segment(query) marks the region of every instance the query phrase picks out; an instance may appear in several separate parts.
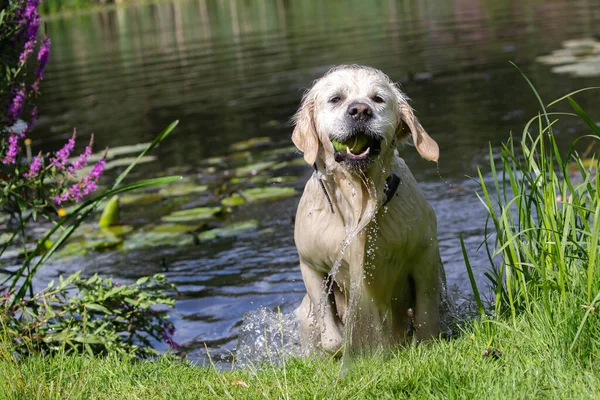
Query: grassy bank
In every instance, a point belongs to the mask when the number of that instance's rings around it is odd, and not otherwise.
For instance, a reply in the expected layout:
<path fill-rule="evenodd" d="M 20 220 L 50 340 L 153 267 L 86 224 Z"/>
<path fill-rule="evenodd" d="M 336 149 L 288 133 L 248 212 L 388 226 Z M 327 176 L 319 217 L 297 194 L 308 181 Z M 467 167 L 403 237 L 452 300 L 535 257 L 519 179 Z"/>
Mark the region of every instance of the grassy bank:
<path fill-rule="evenodd" d="M 549 398 L 564 399 L 597 397 L 600 392 L 600 366 L 597 352 L 586 355 L 569 351 L 563 326 L 551 327 L 543 317 L 544 311 L 519 318 L 515 328 L 496 320 L 478 323 L 466 330 L 457 340 L 437 341 L 397 351 L 384 358 L 357 360 L 349 367 L 331 359 L 290 360 L 285 367 L 237 370 L 233 372 L 220 372 L 210 367 L 200 367 L 165 358 L 155 362 L 133 362 L 114 357 L 98 358 L 75 356 L 30 357 L 19 361 L 5 351 L 0 355 L 0 398 L 79 399 L 193 399 L 206 398 L 263 399 L 267 398 L 316 399 L 485 398 Z"/>

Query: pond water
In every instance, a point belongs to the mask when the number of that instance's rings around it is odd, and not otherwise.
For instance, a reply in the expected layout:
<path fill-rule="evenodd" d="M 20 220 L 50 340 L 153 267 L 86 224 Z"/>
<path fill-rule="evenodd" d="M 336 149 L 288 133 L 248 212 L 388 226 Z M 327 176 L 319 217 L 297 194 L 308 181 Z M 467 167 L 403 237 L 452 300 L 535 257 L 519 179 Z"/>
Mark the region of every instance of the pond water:
<path fill-rule="evenodd" d="M 262 160 L 257 154 L 287 148 L 288 159 L 301 157 L 291 147 L 289 119 L 296 109 L 304 90 L 333 64 L 364 63 L 381 69 L 401 84 L 425 128 L 440 146 L 440 166 L 421 160 L 413 149 L 406 146 L 401 152 L 437 213 L 440 245 L 449 285 L 456 285 L 464 294 L 470 291 L 458 238 L 463 233 L 480 288 L 486 287 L 484 274 L 489 266 L 484 250 L 476 251 L 483 238 L 485 212 L 475 194 L 477 167 L 489 172 L 488 142 L 496 148 L 513 132 L 520 133 L 525 122 L 538 111 L 535 97 L 509 61 L 515 61 L 535 84 L 547 102 L 580 87 L 598 85 L 597 80 L 553 75 L 549 67 L 535 62 L 535 58 L 560 47 L 563 40 L 600 35 L 600 9 L 596 0 L 506 1 L 449 0 L 409 1 L 292 1 L 185 0 L 126 7 L 110 8 L 47 19 L 47 31 L 52 40 L 52 52 L 44 83 L 39 123 L 34 133 L 34 150 L 55 150 L 70 136 L 73 125 L 78 128 L 81 149 L 93 131 L 97 149 L 147 142 L 173 120 L 181 120 L 174 134 L 154 152 L 158 160 L 138 167 L 133 178 L 161 176 L 173 171 L 200 182 L 210 174 L 224 174 L 231 165 L 223 162 L 210 169 L 205 160 L 231 153 L 229 145 L 254 137 L 268 137 L 271 141 L 251 151 L 244 163 Z M 294 165 L 270 174 L 277 176 L 299 176 L 286 185 L 299 189 L 293 197 L 234 208 L 227 219 L 235 221 L 258 219 L 258 229 L 249 234 L 186 245 L 169 245 L 128 251 L 92 252 L 82 256 L 57 260 L 42 271 L 41 281 L 82 268 L 86 274 L 98 273 L 124 281 L 163 271 L 180 289 L 172 317 L 177 328 L 176 339 L 192 359 L 205 360 L 207 347 L 213 359 L 227 361 L 235 348 L 243 313 L 263 307 L 289 312 L 297 306 L 304 292 L 293 240 L 293 218 L 303 184 L 312 172 L 308 166 Z M 160 207 L 137 206 L 123 209 L 122 218 L 136 225 L 156 223 L 168 212 Z M 563 144 L 587 130 L 578 121 L 556 127 Z M 593 96 L 582 93 L 579 104 L 592 113 Z M 197 206 L 194 196 L 179 201 L 178 208 Z"/>

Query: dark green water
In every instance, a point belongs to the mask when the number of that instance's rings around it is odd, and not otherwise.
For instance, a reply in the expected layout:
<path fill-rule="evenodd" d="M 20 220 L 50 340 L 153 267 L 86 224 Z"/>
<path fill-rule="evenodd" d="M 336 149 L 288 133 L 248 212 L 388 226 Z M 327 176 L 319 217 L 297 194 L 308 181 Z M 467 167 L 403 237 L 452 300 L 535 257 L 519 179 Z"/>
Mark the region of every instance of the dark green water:
<path fill-rule="evenodd" d="M 535 83 L 546 102 L 579 88 L 599 84 L 598 79 L 575 79 L 551 74 L 549 67 L 536 63 L 534 58 L 559 47 L 563 40 L 600 35 L 600 4 L 596 1 L 366 1 L 201 0 L 168 2 L 95 11 L 47 20 L 47 31 L 52 40 L 51 58 L 42 90 L 41 118 L 35 132 L 34 149 L 56 150 L 69 136 L 74 125 L 82 138 L 94 131 L 97 149 L 149 141 L 172 120 L 181 120 L 176 132 L 156 153 L 159 161 L 139 168 L 138 177 L 161 175 L 170 167 L 186 167 L 186 174 L 195 174 L 206 158 L 225 154 L 230 143 L 256 136 L 271 136 L 275 147 L 291 146 L 289 119 L 297 107 L 304 89 L 334 64 L 358 63 L 376 66 L 401 83 L 427 132 L 440 144 L 440 168 L 419 159 L 412 148 L 404 148 L 403 154 L 437 213 L 441 251 L 449 283 L 468 293 L 469 287 L 458 240 L 459 232 L 464 234 L 479 282 L 485 286 L 486 254 L 475 251 L 482 239 L 485 212 L 474 193 L 477 186 L 468 176 L 476 176 L 476 166 L 489 170 L 488 142 L 497 147 L 512 131 L 520 133 L 525 122 L 537 112 L 536 100 L 519 73 L 508 62 L 515 61 Z M 83 267 L 86 273 L 98 272 L 124 280 L 164 270 L 181 292 L 173 316 L 178 330 L 176 338 L 193 358 L 204 358 L 204 342 L 217 360 L 234 350 L 243 313 L 262 306 L 290 311 L 298 304 L 304 289 L 297 264 L 291 219 L 299 199 L 295 198 L 248 207 L 236 212 L 236 218 L 258 218 L 269 233 L 258 237 L 252 235 L 197 246 L 156 248 L 151 250 L 91 254 L 44 270 L 44 279 Z M 565 144 L 586 130 L 579 122 L 559 124 L 556 130 Z M 584 94 L 577 100 L 599 120 L 597 99 Z M 142 209 L 134 211 L 137 218 L 151 223 L 157 215 L 145 215 Z M 295 186 L 300 189 L 311 172 L 307 166 Z"/>

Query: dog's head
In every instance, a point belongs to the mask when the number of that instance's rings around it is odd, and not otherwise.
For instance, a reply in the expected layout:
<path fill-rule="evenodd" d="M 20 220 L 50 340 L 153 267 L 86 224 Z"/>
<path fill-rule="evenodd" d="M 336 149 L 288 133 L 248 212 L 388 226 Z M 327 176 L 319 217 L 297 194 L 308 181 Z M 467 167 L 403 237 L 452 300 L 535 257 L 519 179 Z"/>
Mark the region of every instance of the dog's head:
<path fill-rule="evenodd" d="M 307 91 L 298 110 L 293 119 L 295 126 L 292 137 L 294 143 L 304 154 L 305 161 L 312 166 L 322 150 L 326 164 L 335 163 L 349 169 L 365 169 L 376 159 L 392 152 L 398 143 L 412 136 L 412 141 L 422 157 L 432 161 L 438 161 L 439 150 L 435 141 L 429 137 L 414 115 L 407 98 L 393 82 L 381 71 L 365 66 L 345 65 L 332 68 Z"/>

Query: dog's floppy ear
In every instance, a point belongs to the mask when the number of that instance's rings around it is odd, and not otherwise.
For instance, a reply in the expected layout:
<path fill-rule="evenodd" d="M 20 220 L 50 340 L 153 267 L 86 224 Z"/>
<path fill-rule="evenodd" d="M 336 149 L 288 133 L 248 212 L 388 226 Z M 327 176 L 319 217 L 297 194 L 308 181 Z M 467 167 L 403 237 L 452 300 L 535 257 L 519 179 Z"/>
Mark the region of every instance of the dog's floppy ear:
<path fill-rule="evenodd" d="M 412 135 L 412 140 L 419 154 L 424 158 L 431 161 L 437 162 L 439 158 L 439 148 L 437 144 L 427 133 L 414 115 L 412 108 L 405 101 L 401 101 L 398 105 L 402 121 L 399 127 L 401 131 L 399 137 L 404 138 L 410 134 Z"/>
<path fill-rule="evenodd" d="M 305 96 L 303 100 L 300 108 L 295 115 L 292 120 L 295 126 L 292 136 L 292 141 L 298 149 L 304 153 L 304 159 L 309 165 L 313 165 L 316 160 L 319 148 L 319 142 L 316 130 L 314 118 L 314 100 L 311 99 Z"/>

